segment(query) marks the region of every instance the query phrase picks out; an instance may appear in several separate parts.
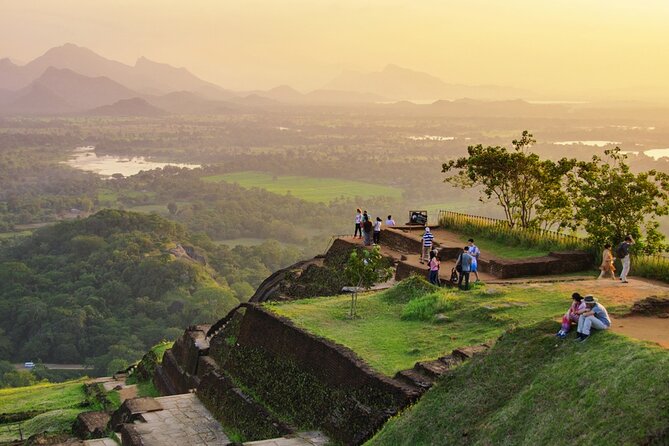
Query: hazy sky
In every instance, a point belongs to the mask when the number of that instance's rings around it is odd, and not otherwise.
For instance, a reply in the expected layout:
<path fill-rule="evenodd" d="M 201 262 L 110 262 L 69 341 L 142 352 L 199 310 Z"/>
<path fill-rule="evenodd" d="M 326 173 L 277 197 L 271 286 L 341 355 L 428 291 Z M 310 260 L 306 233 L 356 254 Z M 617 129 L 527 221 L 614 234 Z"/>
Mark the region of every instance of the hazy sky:
<path fill-rule="evenodd" d="M 453 83 L 508 85 L 549 92 L 581 91 L 650 87 L 669 92 L 669 0 L 366 0 L 196 0 L 192 1 L 154 0 L 0 0 L 0 57 L 8 56 L 26 62 L 54 46 L 70 42 L 85 46 L 109 58 L 132 64 L 138 56 L 185 67 L 204 78 L 234 89 L 267 88 L 287 83 L 303 90 L 320 87 L 343 69 L 379 70 L 389 63 L 431 73 Z"/>

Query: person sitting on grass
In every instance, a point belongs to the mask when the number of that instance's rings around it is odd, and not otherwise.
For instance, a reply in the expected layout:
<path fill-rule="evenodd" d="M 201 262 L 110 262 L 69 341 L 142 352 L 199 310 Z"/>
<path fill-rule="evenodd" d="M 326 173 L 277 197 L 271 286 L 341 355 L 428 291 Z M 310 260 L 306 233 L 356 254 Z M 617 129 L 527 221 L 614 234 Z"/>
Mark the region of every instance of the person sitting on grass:
<path fill-rule="evenodd" d="M 458 287 L 462 290 L 469 290 L 469 275 L 470 275 L 473 258 L 469 253 L 469 247 L 465 246 L 462 253 L 459 256 L 456 262 L 456 269 L 459 273 Z M 465 284 L 464 289 L 462 284 L 464 278 Z"/>
<path fill-rule="evenodd" d="M 605 307 L 598 303 L 597 299 L 590 295 L 583 298 L 587 310 L 580 315 L 577 330 L 577 342 L 584 342 L 589 338 L 592 328 L 601 330 L 605 330 L 610 327 L 611 323 L 608 313 Z"/>
<path fill-rule="evenodd" d="M 572 294 L 572 303 L 568 311 L 563 315 L 561 328 L 556 335 L 558 338 L 563 339 L 565 338 L 570 330 L 572 323 L 578 324 L 580 315 L 586 311 L 586 305 L 584 301 L 583 303 L 583 298 L 580 294 L 576 292 Z"/>

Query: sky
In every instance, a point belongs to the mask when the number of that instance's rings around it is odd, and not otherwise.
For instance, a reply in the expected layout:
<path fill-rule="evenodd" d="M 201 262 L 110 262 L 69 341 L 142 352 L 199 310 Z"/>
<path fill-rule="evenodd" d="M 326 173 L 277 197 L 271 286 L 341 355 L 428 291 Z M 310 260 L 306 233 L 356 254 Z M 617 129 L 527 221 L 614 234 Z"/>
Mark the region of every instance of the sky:
<path fill-rule="evenodd" d="M 665 0 L 409 0 L 197 0 L 189 2 L 170 0 L 0 0 L 0 55 L 25 63 L 55 46 L 69 42 L 89 48 L 108 58 L 131 64 L 140 56 L 186 68 L 203 78 L 231 89 L 270 88 L 284 83 L 305 91 L 323 86 L 343 70 L 378 71 L 390 63 L 435 75 L 450 83 L 501 85 L 557 94 L 602 91 L 659 91 L 669 95 L 669 1 Z"/>

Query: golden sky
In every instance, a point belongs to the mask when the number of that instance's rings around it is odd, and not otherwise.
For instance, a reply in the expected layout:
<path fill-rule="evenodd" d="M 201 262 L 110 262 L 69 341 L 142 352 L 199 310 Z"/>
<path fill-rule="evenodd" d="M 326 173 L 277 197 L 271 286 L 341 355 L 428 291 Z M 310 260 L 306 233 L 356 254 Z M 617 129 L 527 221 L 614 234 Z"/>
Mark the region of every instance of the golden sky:
<path fill-rule="evenodd" d="M 70 42 L 89 48 L 109 58 L 132 64 L 138 56 L 185 67 L 202 77 L 233 89 L 269 88 L 283 83 L 304 90 L 320 87 L 344 69 L 370 71 L 379 70 L 389 63 L 433 74 L 448 82 L 513 86 L 548 93 L 580 92 L 647 88 L 669 93 L 669 0 L 340 0 L 83 0 L 0 0 L 0 55 L 28 62 L 51 47 Z"/>

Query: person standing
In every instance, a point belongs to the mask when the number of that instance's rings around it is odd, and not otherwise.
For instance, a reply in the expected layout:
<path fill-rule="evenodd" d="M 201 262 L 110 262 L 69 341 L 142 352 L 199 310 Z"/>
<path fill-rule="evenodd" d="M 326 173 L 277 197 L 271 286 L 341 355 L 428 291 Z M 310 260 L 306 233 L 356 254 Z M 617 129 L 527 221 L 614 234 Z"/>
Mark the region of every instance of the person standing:
<path fill-rule="evenodd" d="M 428 263 L 429 271 L 429 282 L 433 284 L 438 286 L 440 285 L 439 276 L 440 262 L 438 258 L 437 254 L 434 250 L 430 252 L 430 259 Z"/>
<path fill-rule="evenodd" d="M 456 269 L 458 269 L 460 273 L 458 283 L 458 287 L 462 290 L 469 290 L 469 283 L 471 268 L 473 257 L 469 253 L 469 246 L 465 246 L 462 253 L 459 256 L 456 262 Z M 465 284 L 464 289 L 462 284 L 464 278 Z"/>
<path fill-rule="evenodd" d="M 623 283 L 628 283 L 627 278 L 630 271 L 631 265 L 630 252 L 630 248 L 634 243 L 634 241 L 630 235 L 627 235 L 624 240 L 617 248 L 616 253 L 617 257 L 621 259 L 623 268 L 621 272 L 620 279 Z"/>
<path fill-rule="evenodd" d="M 373 240 L 374 244 L 378 245 L 380 242 L 380 237 L 382 221 L 380 217 L 377 217 L 375 222 L 373 231 L 374 229 Z"/>
<path fill-rule="evenodd" d="M 355 222 L 355 226 L 354 239 L 357 235 L 360 238 L 362 238 L 362 226 L 361 228 L 362 220 L 362 212 L 360 208 L 356 208 Z"/>
<path fill-rule="evenodd" d="M 609 328 L 611 324 L 610 318 L 606 309 L 603 305 L 599 304 L 593 296 L 589 295 L 583 298 L 583 300 L 586 306 L 586 311 L 580 315 L 578 322 L 577 338 L 576 342 L 583 342 L 587 340 L 590 335 L 592 327 L 593 328 L 601 330 L 605 330 Z"/>
<path fill-rule="evenodd" d="M 366 214 L 363 214 L 363 221 L 362 226 L 364 241 L 364 245 L 369 247 L 372 243 L 372 237 L 373 225 L 369 218 Z"/>
<path fill-rule="evenodd" d="M 605 244 L 604 249 L 602 256 L 602 262 L 600 268 L 601 272 L 597 280 L 601 279 L 608 273 L 610 273 L 613 280 L 615 280 L 615 273 L 614 258 L 613 254 L 611 250 L 611 244 Z"/>
<path fill-rule="evenodd" d="M 478 267 L 478 263 L 480 255 L 480 249 L 474 244 L 474 240 L 470 238 L 468 241 L 469 253 L 472 257 L 472 262 L 471 271 L 475 274 L 476 280 L 474 281 L 479 282 Z"/>
<path fill-rule="evenodd" d="M 428 257 L 433 245 L 433 240 L 434 236 L 431 232 L 429 227 L 425 227 L 425 231 L 422 237 L 422 250 L 421 254 L 420 263 L 423 264 Z"/>
<path fill-rule="evenodd" d="M 386 222 L 386 226 L 391 227 L 395 226 L 396 224 L 394 220 L 391 215 L 388 215 L 387 218 Z"/>

